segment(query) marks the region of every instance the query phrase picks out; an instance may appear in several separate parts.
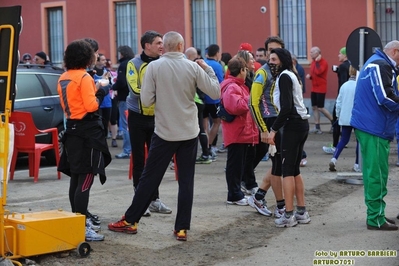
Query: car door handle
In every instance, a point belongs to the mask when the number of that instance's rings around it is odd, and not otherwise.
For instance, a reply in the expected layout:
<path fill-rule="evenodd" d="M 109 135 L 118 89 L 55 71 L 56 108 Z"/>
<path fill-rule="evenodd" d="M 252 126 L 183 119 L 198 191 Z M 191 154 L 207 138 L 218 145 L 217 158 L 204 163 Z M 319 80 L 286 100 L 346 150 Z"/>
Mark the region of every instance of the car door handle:
<path fill-rule="evenodd" d="M 46 111 L 51 111 L 55 108 L 51 107 L 44 107 L 42 108 Z"/>

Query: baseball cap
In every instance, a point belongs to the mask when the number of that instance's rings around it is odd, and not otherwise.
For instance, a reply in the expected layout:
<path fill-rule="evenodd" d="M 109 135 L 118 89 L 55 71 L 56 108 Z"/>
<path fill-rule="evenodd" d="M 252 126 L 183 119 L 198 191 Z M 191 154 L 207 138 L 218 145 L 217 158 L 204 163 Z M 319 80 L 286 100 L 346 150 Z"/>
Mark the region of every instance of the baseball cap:
<path fill-rule="evenodd" d="M 252 46 L 251 44 L 247 43 L 241 43 L 239 49 L 239 50 L 243 50 L 251 52 L 253 51 Z"/>

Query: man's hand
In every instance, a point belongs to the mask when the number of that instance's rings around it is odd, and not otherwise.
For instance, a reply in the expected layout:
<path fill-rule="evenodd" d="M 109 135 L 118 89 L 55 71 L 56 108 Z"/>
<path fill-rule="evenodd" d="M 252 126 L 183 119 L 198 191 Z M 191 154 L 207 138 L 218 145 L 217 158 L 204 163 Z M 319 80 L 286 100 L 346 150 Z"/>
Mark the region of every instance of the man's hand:
<path fill-rule="evenodd" d="M 311 75 L 309 74 L 307 74 L 306 77 L 307 79 L 311 79 Z"/>
<path fill-rule="evenodd" d="M 315 60 L 316 62 L 320 61 L 322 56 L 321 55 L 320 53 L 316 58 Z"/>
<path fill-rule="evenodd" d="M 265 132 L 261 132 L 261 142 L 266 143 L 267 143 L 267 138 L 269 133 L 267 131 Z"/>
<path fill-rule="evenodd" d="M 205 70 L 205 69 L 209 67 L 209 65 L 207 65 L 205 61 L 201 59 L 199 59 L 195 61 L 201 68 Z"/>

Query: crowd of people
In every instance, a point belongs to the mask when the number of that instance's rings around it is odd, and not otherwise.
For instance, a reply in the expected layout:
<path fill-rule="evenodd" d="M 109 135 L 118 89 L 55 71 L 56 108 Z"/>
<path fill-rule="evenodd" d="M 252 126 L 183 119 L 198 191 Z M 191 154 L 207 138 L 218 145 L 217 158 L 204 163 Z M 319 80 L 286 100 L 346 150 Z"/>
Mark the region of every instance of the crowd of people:
<path fill-rule="evenodd" d="M 118 47 L 119 63 L 117 71 L 113 71 L 111 61 L 98 52 L 98 43 L 92 39 L 84 39 L 71 42 L 65 51 L 64 64 L 66 71 L 59 80 L 58 91 L 66 119 L 66 131 L 62 141 L 65 147 L 58 169 L 71 177 L 69 195 L 72 211 L 86 215 L 86 241 L 104 241 L 104 236 L 98 233 L 101 220 L 88 211 L 89 195 L 94 176 L 98 174 L 103 185 L 106 181 L 105 168 L 111 160 L 106 137 L 111 134 L 111 147 L 117 147 L 117 124 L 123 138 L 123 148 L 117 159 L 132 158 L 133 187 L 131 204 L 122 217 L 107 226 L 110 231 L 136 234 L 141 216 L 150 216 L 152 212 L 171 214 L 172 210 L 160 200 L 159 189 L 163 176 L 173 156 L 178 167 L 178 202 L 174 233 L 177 240 L 185 241 L 190 228 L 194 186 L 195 164 L 209 164 L 216 160 L 217 152 L 227 152 L 225 173 L 227 192 L 226 203 L 231 205 L 250 206 L 262 215 L 275 217 L 275 227 L 289 227 L 309 223 L 311 219 L 306 207 L 304 182 L 300 170 L 307 162 L 304 147 L 309 133 L 323 134 L 320 127 L 320 112 L 331 121 L 334 145 L 323 149 L 334 154 L 328 166 L 331 171 L 335 171 L 338 157 L 349 140 L 353 128 L 360 145 L 356 150 L 355 171 L 363 171 L 367 211 L 367 228 L 373 230 L 398 230 L 397 226 L 384 215 L 388 161 L 389 143 L 394 135 L 399 100 L 396 81 L 396 67 L 399 63 L 399 41 L 388 43 L 383 51 L 378 50 L 361 71 L 362 82 L 355 81 L 357 72 L 347 60 L 345 47 L 339 51 L 340 66 L 332 66 L 339 79 L 338 95 L 332 116 L 324 107 L 327 85 L 328 62 L 321 56 L 321 49 L 313 46 L 309 52 L 312 59 L 310 71 L 306 76 L 296 57 L 286 49 L 284 41 L 279 36 L 270 36 L 254 55 L 250 43 L 242 43 L 236 54 L 223 53 L 217 43 L 207 46 L 203 59 L 200 50 L 194 47 L 185 49 L 183 35 L 173 31 L 162 34 L 155 31 L 147 31 L 140 38 L 142 53 L 135 56 L 129 45 Z M 309 113 L 303 101 L 306 77 L 312 82 L 311 99 L 315 128 L 309 130 Z M 258 185 L 254 169 L 267 154 L 273 163 Z M 274 212 L 268 209 L 265 196 L 271 186 L 276 202 Z M 380 74 L 382 84 L 377 87 L 369 72 Z M 219 150 L 216 145 L 220 125 L 224 142 Z M 366 116 L 383 124 L 369 128 Z M 360 149 L 364 161 L 360 164 L 357 154 Z M 373 111 L 368 108 L 370 101 L 375 105 Z M 376 189 L 377 180 L 383 180 Z"/>
<path fill-rule="evenodd" d="M 52 64 L 49 57 L 45 52 L 41 51 L 40 51 L 35 54 L 35 55 L 32 60 L 32 55 L 29 53 L 24 53 L 20 61 L 20 64 L 35 64 L 41 66 L 51 66 Z"/>

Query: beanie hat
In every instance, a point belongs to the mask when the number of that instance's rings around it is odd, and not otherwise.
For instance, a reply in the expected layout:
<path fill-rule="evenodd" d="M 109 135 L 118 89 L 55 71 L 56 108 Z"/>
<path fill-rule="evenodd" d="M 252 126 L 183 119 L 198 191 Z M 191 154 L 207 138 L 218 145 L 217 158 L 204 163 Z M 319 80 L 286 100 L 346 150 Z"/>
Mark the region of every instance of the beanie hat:
<path fill-rule="evenodd" d="M 47 61 L 47 55 L 42 51 L 35 54 L 35 55 L 41 58 L 46 61 Z"/>
<path fill-rule="evenodd" d="M 22 58 L 24 60 L 31 60 L 32 58 L 30 54 L 29 53 L 25 53 Z"/>
<path fill-rule="evenodd" d="M 344 47 L 340 49 L 340 53 L 344 55 L 344 56 L 348 55 L 346 53 L 346 47 Z"/>
<path fill-rule="evenodd" d="M 239 49 L 239 50 L 243 50 L 251 52 L 253 51 L 252 49 L 252 45 L 248 43 L 241 43 Z"/>

